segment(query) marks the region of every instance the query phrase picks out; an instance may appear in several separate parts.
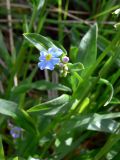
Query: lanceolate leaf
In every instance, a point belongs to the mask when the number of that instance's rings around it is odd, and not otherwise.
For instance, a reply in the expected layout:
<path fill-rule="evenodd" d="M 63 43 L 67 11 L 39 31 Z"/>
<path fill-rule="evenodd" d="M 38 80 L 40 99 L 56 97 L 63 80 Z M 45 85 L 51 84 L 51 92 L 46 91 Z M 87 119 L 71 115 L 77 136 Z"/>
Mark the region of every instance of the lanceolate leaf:
<path fill-rule="evenodd" d="M 69 132 L 74 129 L 86 130 L 84 129 L 98 131 L 102 132 L 115 133 L 115 132 L 120 133 L 120 130 L 118 130 L 120 126 L 120 122 L 119 124 L 118 122 L 112 119 L 120 117 L 120 113 L 116 113 L 104 114 L 102 115 L 98 114 L 94 113 L 96 114 L 90 114 L 82 116 L 81 115 L 71 118 L 71 120 L 67 121 L 63 126 L 63 128 L 64 132 L 68 132 L 69 130 Z M 70 127 L 73 126 L 72 128 Z"/>
<path fill-rule="evenodd" d="M 96 61 L 97 51 L 97 35 L 98 31 L 97 24 L 94 24 L 90 29 L 85 35 L 82 39 L 79 46 L 79 51 L 77 59 L 79 63 L 80 62 L 83 63 L 84 66 L 87 67 L 91 66 Z"/>
<path fill-rule="evenodd" d="M 24 36 L 28 41 L 36 47 L 39 51 L 43 50 L 47 49 L 46 50 L 51 47 L 56 47 L 49 39 L 39 34 L 31 33 L 25 33 Z"/>
<path fill-rule="evenodd" d="M 82 63 L 78 62 L 79 63 L 73 63 L 75 64 L 69 63 L 68 64 L 68 65 L 70 72 L 77 72 L 84 69 L 84 65 Z"/>
<path fill-rule="evenodd" d="M 16 103 L 2 99 L 0 99 L 0 112 L 1 114 L 9 116 L 13 118 L 14 120 L 15 118 L 16 123 L 26 130 L 30 132 L 28 133 L 35 134 L 36 134 L 36 129 L 33 123 L 33 122 L 28 114 L 28 113 L 23 110 L 18 109 L 18 105 Z"/>
<path fill-rule="evenodd" d="M 88 131 L 85 132 L 85 130 L 89 130 L 108 133 L 113 133 L 120 134 L 120 129 L 119 131 L 120 123 L 112 119 L 120 117 L 120 113 L 101 114 L 96 114 L 96 113 L 94 114 L 81 115 L 77 115 L 68 120 L 63 122 L 63 127 L 62 125 L 61 130 L 58 134 L 57 139 L 60 141 L 59 146 L 56 147 L 56 149 L 59 155 L 61 154 L 61 156 L 59 157 L 63 157 L 64 153 L 66 155 L 71 152 L 69 151 L 74 149 L 71 148 L 74 146 L 75 142 L 74 136 L 73 135 L 77 129 L 79 135 L 83 130 L 85 134 L 82 134 L 81 137 L 83 136 L 82 135 L 86 137 L 86 134 L 90 135 Z M 71 137 L 73 140 L 71 145 L 70 146 L 66 145 L 66 139 L 70 139 Z M 77 138 L 76 142 L 78 142 L 79 141 L 79 138 Z M 57 159 L 62 159 L 62 158 L 58 158 L 57 156 Z M 82 141 L 82 137 L 80 140 L 81 141 Z M 80 142 L 79 143 L 80 145 Z"/>
<path fill-rule="evenodd" d="M 57 108 L 60 107 L 64 107 L 62 106 L 69 102 L 70 98 L 71 97 L 65 94 L 57 98 L 44 103 L 42 103 L 33 107 L 28 110 L 28 112 L 35 112 L 43 110 L 47 110 L 56 108 L 57 106 Z"/>
<path fill-rule="evenodd" d="M 12 90 L 14 94 L 17 94 L 24 93 L 30 90 L 31 89 L 46 90 L 50 89 L 53 90 L 58 90 L 62 91 L 71 92 L 71 89 L 68 87 L 61 84 L 54 84 L 50 82 L 42 80 L 41 81 L 37 81 L 32 83 L 26 83 L 26 82 L 18 86 L 13 88 L 13 90 Z"/>

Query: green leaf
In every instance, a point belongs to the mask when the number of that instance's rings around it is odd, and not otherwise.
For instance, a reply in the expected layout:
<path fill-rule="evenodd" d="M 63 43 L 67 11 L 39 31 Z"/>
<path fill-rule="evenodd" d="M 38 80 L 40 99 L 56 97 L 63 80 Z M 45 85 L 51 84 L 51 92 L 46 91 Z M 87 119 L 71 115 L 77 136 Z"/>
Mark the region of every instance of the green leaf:
<path fill-rule="evenodd" d="M 111 101 L 113 97 L 114 91 L 112 84 L 107 80 L 102 78 L 101 77 L 99 83 L 103 83 L 107 85 L 109 88 L 110 92 L 109 93 L 109 97 L 105 103 L 104 106 L 107 106 Z"/>
<path fill-rule="evenodd" d="M 39 10 L 44 6 L 45 0 L 30 0 L 32 4 L 36 7 L 37 7 L 37 10 Z"/>
<path fill-rule="evenodd" d="M 52 47 L 56 47 L 49 39 L 39 34 L 31 33 L 25 33 L 24 36 L 28 41 L 36 47 L 39 51 L 44 50 L 48 50 L 48 48 Z"/>
<path fill-rule="evenodd" d="M 64 55 L 67 55 L 67 52 L 65 48 L 63 47 L 59 41 L 53 41 L 56 46 L 57 47 L 61 49 L 64 53 Z"/>
<path fill-rule="evenodd" d="M 19 109 L 17 104 L 11 101 L 3 100 L 5 99 L 0 99 L 0 113 L 4 115 L 6 115 L 12 117 L 16 122 L 16 123 L 26 130 L 32 134 L 36 134 L 36 129 L 34 124 L 31 118 L 28 114 L 28 113 L 23 110 L 21 110 Z"/>
<path fill-rule="evenodd" d="M 38 142 L 38 133 L 37 129 L 35 125 L 35 123 L 26 111 L 22 110 L 19 109 L 17 104 L 13 102 L 2 99 L 0 99 L 0 113 L 4 115 L 6 115 L 12 117 L 17 125 L 26 130 L 26 132 L 27 136 L 28 134 L 27 139 L 29 135 L 30 139 L 25 141 L 25 144 L 22 142 L 21 148 L 19 149 L 20 153 L 23 148 L 23 153 L 22 151 L 23 156 L 28 156 L 30 152 L 31 154 L 33 150 L 33 148 L 35 148 Z M 30 142 L 31 138 L 33 138 L 32 143 L 31 140 Z"/>
<path fill-rule="evenodd" d="M 75 92 L 79 84 L 79 83 L 83 81 L 82 77 L 76 72 L 72 72 L 72 74 L 70 78 L 70 82 L 72 86 L 73 94 Z"/>
<path fill-rule="evenodd" d="M 91 28 L 85 35 L 82 39 L 79 46 L 79 51 L 77 59 L 79 63 L 80 62 L 84 64 L 83 65 L 86 67 L 90 67 L 89 66 L 93 65 L 96 60 L 97 52 L 97 33 L 98 31 L 97 24 L 94 24 Z"/>
<path fill-rule="evenodd" d="M 109 41 L 106 39 L 104 39 L 106 38 L 100 35 L 98 37 L 98 48 L 103 52 L 108 45 L 109 47 L 110 42 L 111 41 Z"/>
<path fill-rule="evenodd" d="M 73 63 L 75 64 L 69 63 L 68 62 L 68 67 L 71 73 L 72 72 L 77 72 L 84 69 L 84 65 L 82 63 L 78 62 L 79 63 Z"/>
<path fill-rule="evenodd" d="M 118 160 L 120 156 L 120 152 L 112 159 L 113 160 Z"/>
<path fill-rule="evenodd" d="M 110 104 L 120 104 L 120 100 L 117 98 L 115 97 L 114 96 L 110 102 Z"/>
<path fill-rule="evenodd" d="M 16 112 L 17 108 L 17 104 L 11 101 L 3 100 L 5 99 L 0 99 L 0 113 L 5 115 L 10 116 L 13 118 L 16 118 L 17 117 Z"/>
<path fill-rule="evenodd" d="M 2 143 L 2 139 L 0 135 L 0 158 L 1 160 L 5 160 L 3 147 Z"/>
<path fill-rule="evenodd" d="M 96 79 L 92 78 L 91 79 L 89 78 L 85 80 L 83 78 L 83 82 L 82 80 L 78 81 L 80 82 L 77 87 L 73 94 L 73 97 L 81 101 L 85 98 L 92 89 L 94 86 L 93 84 L 96 84 Z"/>
<path fill-rule="evenodd" d="M 76 116 L 70 119 L 70 120 L 63 124 L 62 130 L 63 129 L 65 133 L 69 131 L 69 132 L 73 130 L 74 129 L 78 129 L 83 130 L 87 129 L 88 130 L 92 130 L 101 132 L 114 133 L 117 131 L 117 133 L 120 133 L 120 130 L 118 130 L 120 126 L 120 123 L 119 123 L 114 120 L 111 119 L 120 117 L 120 113 L 116 113 L 104 114 L 103 115 L 97 114 L 95 112 L 95 114 L 81 115 Z M 72 129 L 71 127 L 72 125 Z"/>
<path fill-rule="evenodd" d="M 67 103 L 69 102 L 70 98 L 68 95 L 64 94 L 63 95 L 59 97 L 44 103 L 39 104 L 29 109 L 28 112 L 37 112 L 43 110 L 41 111 L 52 109 L 56 109 L 56 107 L 59 108 L 60 107 L 64 107 L 66 104 Z"/>
<path fill-rule="evenodd" d="M 78 47 L 72 46 L 71 45 L 69 53 L 70 59 L 72 62 L 72 63 L 76 62 L 77 57 L 76 59 L 78 52 Z"/>
<path fill-rule="evenodd" d="M 37 9 L 39 10 L 44 6 L 45 2 L 45 0 L 37 0 Z"/>
<path fill-rule="evenodd" d="M 13 88 L 12 91 L 13 94 L 19 94 L 24 93 L 32 89 L 45 90 L 58 90 L 66 92 L 71 92 L 71 89 L 68 87 L 61 84 L 54 84 L 50 82 L 42 80 L 41 81 L 37 81 L 32 83 L 27 83 L 26 81 L 20 85 L 18 86 Z"/>
<path fill-rule="evenodd" d="M 16 158 L 13 158 L 13 160 L 18 160 L 18 157 L 14 157 Z"/>
<path fill-rule="evenodd" d="M 11 66 L 11 59 L 6 46 L 3 39 L 2 33 L 0 31 L 0 53 L 1 57 L 5 62 L 8 66 Z"/>

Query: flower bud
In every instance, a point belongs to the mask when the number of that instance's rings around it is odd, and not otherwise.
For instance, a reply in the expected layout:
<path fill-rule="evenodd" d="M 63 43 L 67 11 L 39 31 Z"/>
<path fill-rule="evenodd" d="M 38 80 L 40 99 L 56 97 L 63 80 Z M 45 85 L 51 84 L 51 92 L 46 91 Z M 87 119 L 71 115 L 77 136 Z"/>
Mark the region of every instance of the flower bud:
<path fill-rule="evenodd" d="M 68 66 L 66 64 L 64 67 L 65 72 L 66 71 L 68 71 Z"/>
<path fill-rule="evenodd" d="M 68 63 L 69 59 L 69 57 L 65 56 L 63 57 L 62 58 L 62 62 L 64 63 Z"/>
<path fill-rule="evenodd" d="M 59 67 L 62 68 L 64 67 L 64 64 L 63 63 L 59 63 Z"/>

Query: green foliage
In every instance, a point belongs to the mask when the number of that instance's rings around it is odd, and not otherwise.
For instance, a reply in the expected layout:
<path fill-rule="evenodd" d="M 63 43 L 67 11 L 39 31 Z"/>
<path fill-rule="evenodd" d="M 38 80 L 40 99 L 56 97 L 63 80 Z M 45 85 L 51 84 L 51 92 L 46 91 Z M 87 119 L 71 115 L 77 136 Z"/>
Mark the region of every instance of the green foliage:
<path fill-rule="evenodd" d="M 97 52 L 97 36 L 98 32 L 97 25 L 98 24 L 93 25 L 89 31 L 85 34 L 81 41 L 79 45 L 79 49 L 78 56 L 77 55 L 76 59 L 78 62 L 82 62 L 83 64 L 86 68 L 89 67 L 96 62 Z"/>
<path fill-rule="evenodd" d="M 47 38 L 38 34 L 31 33 L 33 34 L 29 33 L 25 33 L 27 34 L 24 34 L 25 38 L 33 44 L 39 51 L 47 49 L 51 47 L 55 47 L 55 45 Z"/>
<path fill-rule="evenodd" d="M 68 87 L 61 84 L 54 84 L 50 82 L 42 80 L 41 81 L 37 81 L 32 83 L 27 83 L 25 82 L 18 86 L 13 88 L 12 91 L 12 92 L 14 95 L 18 94 L 19 96 L 19 94 L 28 92 L 28 91 L 33 89 L 42 90 L 58 90 L 66 92 L 71 92 L 71 89 Z"/>
<path fill-rule="evenodd" d="M 3 148 L 1 135 L 0 138 L 0 159 L 5 160 Z"/>
<path fill-rule="evenodd" d="M 36 129 L 34 123 L 33 124 L 32 120 L 27 113 L 28 112 L 26 112 L 23 110 L 19 110 L 19 109 L 16 103 L 2 99 L 0 99 L 0 105 L 1 103 L 0 108 L 0 113 L 5 115 L 10 116 L 14 119 L 15 119 L 16 123 L 17 123 L 23 128 L 30 132 L 31 134 L 35 133 L 34 134 L 36 133 Z"/>
<path fill-rule="evenodd" d="M 120 84 L 119 80 L 120 74 L 120 32 L 119 27 L 115 29 L 114 26 L 118 21 L 118 16 L 110 16 L 113 11 L 120 7 L 117 0 L 99 1 L 66 1 L 58 0 L 54 1 L 50 0 L 30 0 L 30 5 L 26 3 L 26 5 L 22 4 L 19 12 L 12 8 L 12 17 L 23 19 L 24 13 L 24 24 L 18 23 L 11 26 L 14 37 L 12 37 L 14 43 L 12 48 L 6 35 L 6 24 L 1 24 L 0 41 L 0 130 L 0 160 L 30 160 L 33 158 L 39 159 L 60 160 L 75 160 L 79 159 L 84 160 L 118 160 L 120 155 L 120 112 L 119 108 L 120 100 Z M 63 54 L 70 57 L 70 62 L 64 67 L 68 67 L 68 72 L 66 77 L 62 77 L 59 71 L 59 66 L 57 66 L 55 71 L 40 71 L 37 67 L 39 52 L 43 50 L 47 50 L 52 47 L 62 48 Z M 10 131 L 15 126 L 21 127 L 21 133 L 18 139 L 14 139 Z M 1 17 L 5 17 L 8 13 L 2 10 L 0 11 Z M 23 34 L 19 38 L 19 33 Z"/>
<path fill-rule="evenodd" d="M 38 9 L 37 10 L 41 9 L 44 5 L 45 1 L 46 0 L 30 0 L 33 5 L 34 6 Z"/>

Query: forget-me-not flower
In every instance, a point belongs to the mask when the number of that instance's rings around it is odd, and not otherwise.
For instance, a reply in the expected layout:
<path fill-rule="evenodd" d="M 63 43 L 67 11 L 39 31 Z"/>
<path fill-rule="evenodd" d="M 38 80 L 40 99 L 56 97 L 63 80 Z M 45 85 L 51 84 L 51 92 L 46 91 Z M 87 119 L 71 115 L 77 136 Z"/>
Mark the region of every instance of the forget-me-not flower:
<path fill-rule="evenodd" d="M 10 131 L 11 136 L 15 139 L 20 137 L 22 129 L 20 127 L 14 126 L 16 127 L 12 127 Z"/>
<path fill-rule="evenodd" d="M 46 69 L 53 70 L 54 70 L 54 66 L 57 64 L 59 64 L 60 60 L 59 56 L 60 57 L 62 55 L 63 51 L 60 49 L 56 47 L 57 48 L 49 48 L 48 51 L 41 51 L 40 53 L 40 57 L 39 58 L 40 62 L 38 63 L 38 67 L 42 70 Z"/>

